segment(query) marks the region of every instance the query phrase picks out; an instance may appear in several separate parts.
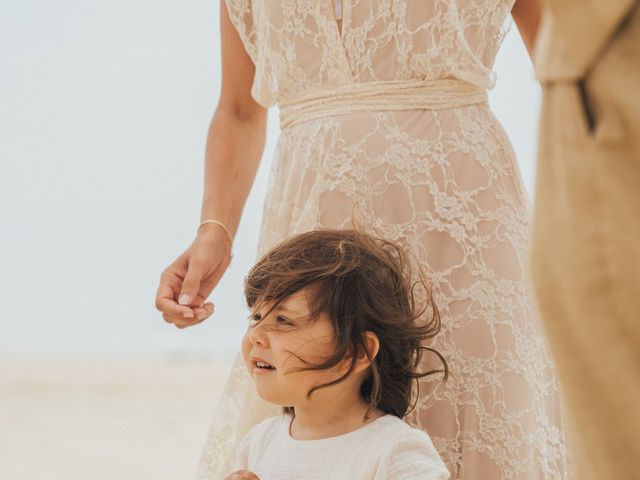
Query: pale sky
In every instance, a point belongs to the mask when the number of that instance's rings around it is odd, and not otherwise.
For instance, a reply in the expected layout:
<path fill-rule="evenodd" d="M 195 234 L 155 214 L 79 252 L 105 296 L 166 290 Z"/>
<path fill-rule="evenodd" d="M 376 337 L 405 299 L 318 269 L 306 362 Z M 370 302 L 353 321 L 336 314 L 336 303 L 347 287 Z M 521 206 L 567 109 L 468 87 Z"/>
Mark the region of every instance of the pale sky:
<path fill-rule="evenodd" d="M 199 221 L 202 184 L 204 143 L 209 122 L 217 102 L 220 83 L 218 2 L 165 0 L 124 1 L 75 0 L 12 2 L 1 0 L 3 14 L 0 18 L 0 267 L 0 353 L 81 359 L 92 357 L 199 356 L 230 358 L 237 350 L 247 316 L 242 297 L 242 279 L 255 260 L 262 201 L 278 129 L 277 109 L 270 112 L 266 151 L 234 245 L 234 263 L 212 295 L 217 313 L 203 324 L 181 331 L 165 323 L 153 303 L 161 271 L 192 242 Z M 514 24 L 494 65 L 499 81 L 490 96 L 491 105 L 513 142 L 526 188 L 532 191 L 540 91 L 529 59 Z"/>

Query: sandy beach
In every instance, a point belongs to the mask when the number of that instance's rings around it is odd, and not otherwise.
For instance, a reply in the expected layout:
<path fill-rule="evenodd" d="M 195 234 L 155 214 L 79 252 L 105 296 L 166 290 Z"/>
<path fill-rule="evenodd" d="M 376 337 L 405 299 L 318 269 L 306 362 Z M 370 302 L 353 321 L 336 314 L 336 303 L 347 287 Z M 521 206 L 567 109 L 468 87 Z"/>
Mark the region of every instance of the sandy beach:
<path fill-rule="evenodd" d="M 5 480 L 69 480 L 73 479 L 94 480 L 134 479 L 173 480 L 193 478 L 217 400 L 231 364 L 176 361 L 116 361 L 69 362 L 13 358 L 0 360 L 0 479 Z"/>

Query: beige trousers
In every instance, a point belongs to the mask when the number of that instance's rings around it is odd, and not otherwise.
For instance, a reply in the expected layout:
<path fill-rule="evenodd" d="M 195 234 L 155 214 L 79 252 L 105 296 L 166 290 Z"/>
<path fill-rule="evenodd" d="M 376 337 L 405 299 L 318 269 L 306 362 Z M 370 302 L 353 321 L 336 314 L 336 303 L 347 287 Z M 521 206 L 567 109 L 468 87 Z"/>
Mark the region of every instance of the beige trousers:
<path fill-rule="evenodd" d="M 616 30 L 583 77 L 577 80 L 544 80 L 539 155 L 534 215 L 531 266 L 540 311 L 560 376 L 570 428 L 569 440 L 577 480 L 640 479 L 640 8 L 636 6 Z"/>

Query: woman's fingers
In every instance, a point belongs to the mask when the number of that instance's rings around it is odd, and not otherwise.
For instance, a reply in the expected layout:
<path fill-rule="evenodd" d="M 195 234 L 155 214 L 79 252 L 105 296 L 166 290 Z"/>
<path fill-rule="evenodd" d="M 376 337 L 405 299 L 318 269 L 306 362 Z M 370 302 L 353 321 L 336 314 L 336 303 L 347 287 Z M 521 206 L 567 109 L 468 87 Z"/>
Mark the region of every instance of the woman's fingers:
<path fill-rule="evenodd" d="M 194 314 L 194 318 L 170 317 L 163 313 L 164 320 L 168 323 L 174 324 L 177 328 L 184 328 L 198 324 L 205 320 L 211 316 L 214 310 L 213 304 L 209 302 L 205 304 L 201 307 L 193 307 Z"/>
<path fill-rule="evenodd" d="M 173 318 L 169 319 L 164 313 L 163 317 L 167 323 L 173 324 L 176 328 L 182 329 L 196 325 L 208 318 L 206 315 L 199 319 L 197 318 L 191 319 L 177 319 Z"/>
<path fill-rule="evenodd" d="M 230 263 L 230 258 L 221 260 L 212 274 L 206 277 L 201 281 L 200 285 L 200 289 L 199 293 L 205 298 L 209 296 L 222 277 Z"/>
<path fill-rule="evenodd" d="M 202 305 L 204 306 L 201 307 L 197 307 L 194 309 L 196 317 L 196 318 L 201 319 L 205 319 L 212 315 L 214 311 L 215 307 L 214 307 L 213 303 L 209 302 Z"/>
<path fill-rule="evenodd" d="M 231 260 L 230 256 L 224 256 L 218 259 L 213 263 L 208 259 L 203 259 L 202 256 L 194 254 L 189 264 L 180 292 L 178 303 L 182 305 L 199 305 L 203 304 L 193 299 L 200 295 L 203 301 L 209 296 L 225 272 Z"/>
<path fill-rule="evenodd" d="M 201 306 L 184 307 L 177 304 L 174 299 L 159 300 L 162 305 L 169 305 L 167 308 L 172 311 L 176 311 L 181 312 L 187 310 L 190 315 L 185 317 L 182 313 L 174 314 L 168 314 L 163 312 L 162 316 L 166 323 L 170 323 L 181 329 L 198 324 L 210 317 L 213 313 L 214 307 L 213 303 L 209 302 L 205 303 Z M 198 297 L 200 304 L 203 299 Z M 175 307 L 170 306 L 171 302 Z"/>
<path fill-rule="evenodd" d="M 161 278 L 161 282 L 157 290 L 155 304 L 156 308 L 164 314 L 165 319 L 178 318 L 195 318 L 195 315 L 192 309 L 186 306 L 179 305 L 175 300 L 176 295 L 179 287 L 170 275 L 166 276 L 164 274 Z"/>
<path fill-rule="evenodd" d="M 190 263 L 182 284 L 178 301 L 179 305 L 201 305 L 201 301 L 199 301 L 197 297 L 200 292 L 200 284 L 206 272 L 204 266 L 200 263 L 195 261 Z M 200 297 L 204 300 L 204 295 Z"/>
<path fill-rule="evenodd" d="M 197 316 L 192 307 L 199 307 L 203 305 L 205 298 L 201 295 L 195 295 L 194 302 L 190 305 L 181 305 L 176 301 L 183 282 L 184 271 L 182 269 L 187 267 L 181 267 L 179 261 L 176 261 L 163 272 L 160 279 L 160 284 L 157 290 L 155 304 L 157 309 L 163 313 L 163 317 L 167 321 L 171 322 L 178 319 L 188 319 L 195 320 Z"/>
<path fill-rule="evenodd" d="M 190 295 L 189 308 L 193 311 L 194 317 L 184 317 L 184 315 L 168 315 L 168 321 L 175 324 L 178 328 L 183 328 L 197 324 L 211 316 L 213 312 L 213 303 L 204 304 L 204 300 L 208 297 L 223 275 L 229 262 L 223 260 L 216 270 L 210 275 L 200 280 L 200 290 L 192 300 L 193 294 Z M 178 305 L 176 306 L 184 308 L 186 306 Z"/>
<path fill-rule="evenodd" d="M 204 303 L 223 275 L 230 262 L 230 251 L 221 255 L 215 254 L 221 250 L 209 237 L 203 236 L 197 238 L 193 245 L 167 268 L 163 272 L 160 279 L 160 284 L 156 294 L 156 308 L 163 313 L 163 319 L 179 328 L 184 328 L 201 322 L 213 314 L 213 304 Z"/>

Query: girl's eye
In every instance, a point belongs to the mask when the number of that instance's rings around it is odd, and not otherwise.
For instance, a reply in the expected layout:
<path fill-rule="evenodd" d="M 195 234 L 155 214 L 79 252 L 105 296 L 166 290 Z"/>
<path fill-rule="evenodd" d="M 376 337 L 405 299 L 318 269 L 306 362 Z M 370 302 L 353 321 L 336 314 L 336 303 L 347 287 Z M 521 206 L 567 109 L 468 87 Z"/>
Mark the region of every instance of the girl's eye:
<path fill-rule="evenodd" d="M 251 314 L 253 315 L 249 315 L 248 319 L 250 324 L 253 324 L 258 322 L 261 320 L 261 316 L 258 314 Z"/>
<path fill-rule="evenodd" d="M 276 320 L 277 320 L 278 324 L 285 325 L 294 325 L 292 322 L 287 319 L 283 317 L 279 316 Z"/>

